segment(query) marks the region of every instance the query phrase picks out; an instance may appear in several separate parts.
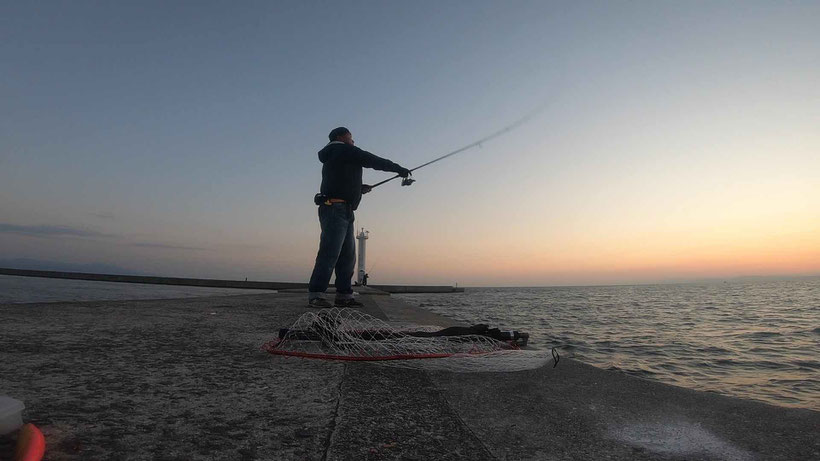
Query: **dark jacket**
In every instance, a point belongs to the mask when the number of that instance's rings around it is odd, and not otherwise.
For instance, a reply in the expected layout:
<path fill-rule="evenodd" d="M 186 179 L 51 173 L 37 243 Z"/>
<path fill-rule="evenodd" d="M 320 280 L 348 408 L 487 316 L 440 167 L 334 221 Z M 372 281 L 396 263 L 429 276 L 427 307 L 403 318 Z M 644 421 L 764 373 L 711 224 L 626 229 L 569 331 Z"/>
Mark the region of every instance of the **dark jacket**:
<path fill-rule="evenodd" d="M 362 172 L 363 167 L 398 173 L 401 168 L 398 164 L 370 153 L 354 146 L 337 141 L 330 143 L 318 152 L 319 160 L 323 163 L 322 174 L 322 180 L 320 192 L 330 198 L 342 199 L 351 204 L 353 209 L 356 210 L 361 200 Z"/>

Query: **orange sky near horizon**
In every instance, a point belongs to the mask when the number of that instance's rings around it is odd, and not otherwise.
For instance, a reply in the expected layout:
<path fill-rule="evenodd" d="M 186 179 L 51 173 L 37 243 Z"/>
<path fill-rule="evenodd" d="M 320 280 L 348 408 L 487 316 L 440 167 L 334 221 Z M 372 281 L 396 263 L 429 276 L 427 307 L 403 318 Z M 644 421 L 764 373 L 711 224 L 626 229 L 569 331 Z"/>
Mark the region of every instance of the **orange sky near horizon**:
<path fill-rule="evenodd" d="M 758 276 L 820 274 L 820 226 L 812 232 L 785 234 L 779 237 L 741 241 L 681 242 L 676 245 L 662 245 L 650 241 L 596 242 L 576 247 L 568 246 L 558 249 L 554 243 L 541 248 L 534 246 L 520 246 L 492 247 L 486 251 L 478 252 L 461 248 L 431 246 L 411 257 L 402 258 L 402 254 L 394 254 L 386 261 L 402 267 L 402 271 L 384 271 L 381 276 L 401 280 L 411 279 L 430 283 L 433 274 L 438 279 L 445 278 L 440 274 L 452 274 L 452 279 L 467 285 L 537 285 L 654 282 L 711 278 L 728 278 L 740 276 Z"/>

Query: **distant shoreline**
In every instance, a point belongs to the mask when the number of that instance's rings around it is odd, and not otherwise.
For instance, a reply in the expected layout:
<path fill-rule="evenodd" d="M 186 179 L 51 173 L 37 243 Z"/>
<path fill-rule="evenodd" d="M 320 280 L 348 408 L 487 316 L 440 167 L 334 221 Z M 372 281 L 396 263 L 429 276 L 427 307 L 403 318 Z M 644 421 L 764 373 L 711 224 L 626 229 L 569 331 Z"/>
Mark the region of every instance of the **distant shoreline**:
<path fill-rule="evenodd" d="M 308 289 L 308 283 L 288 282 L 270 282 L 188 278 L 105 274 L 59 271 L 50 271 L 7 268 L 0 268 L 0 275 L 94 281 L 145 284 L 207 287 L 216 288 L 258 289 L 265 290 L 279 290 Z M 448 286 L 381 285 L 368 285 L 369 288 L 389 293 L 447 293 L 464 292 L 463 288 Z"/>

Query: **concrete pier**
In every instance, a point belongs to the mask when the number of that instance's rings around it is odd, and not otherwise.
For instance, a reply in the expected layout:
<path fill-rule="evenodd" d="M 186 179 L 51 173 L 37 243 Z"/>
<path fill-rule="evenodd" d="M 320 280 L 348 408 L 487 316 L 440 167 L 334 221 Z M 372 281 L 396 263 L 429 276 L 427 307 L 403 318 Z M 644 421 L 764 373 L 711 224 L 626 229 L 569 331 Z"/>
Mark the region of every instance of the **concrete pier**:
<path fill-rule="evenodd" d="M 47 439 L 47 460 L 415 460 L 467 459 L 488 460 L 799 460 L 820 459 L 820 412 L 792 409 L 680 388 L 599 369 L 565 358 L 558 366 L 513 373 L 470 373 L 426 372 L 390 368 L 368 363 L 345 363 L 271 356 L 259 348 L 308 309 L 300 292 L 184 299 L 0 305 L 0 391 L 25 402 L 24 420 L 40 426 Z M 368 313 L 387 320 L 453 326 L 453 320 L 410 306 L 390 296 L 360 296 Z"/>

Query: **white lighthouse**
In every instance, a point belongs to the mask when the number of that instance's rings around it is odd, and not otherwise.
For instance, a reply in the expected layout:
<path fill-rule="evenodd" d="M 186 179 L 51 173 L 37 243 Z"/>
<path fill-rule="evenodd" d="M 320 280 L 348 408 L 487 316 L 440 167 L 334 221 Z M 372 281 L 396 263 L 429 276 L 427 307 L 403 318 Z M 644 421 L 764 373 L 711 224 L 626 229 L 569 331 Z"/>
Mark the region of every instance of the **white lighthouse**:
<path fill-rule="evenodd" d="M 369 232 L 362 228 L 360 232 L 357 236 L 358 244 L 358 262 L 357 281 L 360 286 L 364 283 L 364 279 L 366 272 L 366 241 L 368 237 Z"/>

